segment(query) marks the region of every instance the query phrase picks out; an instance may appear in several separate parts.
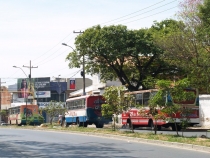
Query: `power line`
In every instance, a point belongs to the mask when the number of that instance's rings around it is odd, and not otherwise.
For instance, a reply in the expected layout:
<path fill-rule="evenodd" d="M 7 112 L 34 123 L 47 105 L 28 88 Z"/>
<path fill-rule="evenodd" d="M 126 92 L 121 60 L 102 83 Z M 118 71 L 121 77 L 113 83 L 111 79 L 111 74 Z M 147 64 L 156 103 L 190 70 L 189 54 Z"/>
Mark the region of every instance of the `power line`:
<path fill-rule="evenodd" d="M 144 13 L 148 13 L 155 10 L 163 7 L 175 2 L 176 1 L 178 0 L 174 0 L 174 1 L 168 3 L 158 7 L 150 10 L 137 15 L 124 19 L 116 21 L 119 22 L 124 21 L 138 16 L 141 15 L 146 14 Z M 177 7 L 177 6 L 176 5 L 176 7 Z"/>
<path fill-rule="evenodd" d="M 70 35 L 73 33 L 68 34 L 66 37 L 65 37 L 58 43 L 50 49 L 43 54 L 45 54 L 49 52 L 57 46 L 61 44 L 60 43 Z M 32 60 L 34 61 L 38 59 L 44 55 L 41 55 L 36 58 Z"/>
<path fill-rule="evenodd" d="M 142 11 L 144 10 L 152 7 L 163 2 L 164 1 L 166 0 L 163 0 L 150 6 L 146 7 L 142 9 L 129 14 L 123 16 L 109 21 L 102 23 L 100 24 L 104 24 L 115 21 L 116 20 L 121 19 L 125 17 L 129 16 Z"/>
<path fill-rule="evenodd" d="M 133 22 L 147 18 L 152 16 L 155 15 L 159 14 L 172 9 L 176 8 L 177 6 L 170 8 L 166 10 L 159 12 L 156 13 L 142 18 L 138 19 L 132 21 L 126 22 L 126 24 L 129 23 Z"/>
<path fill-rule="evenodd" d="M 80 70 L 75 73 L 75 74 L 68 78 L 72 78 L 73 77 L 81 71 L 83 69 L 80 69 Z"/>

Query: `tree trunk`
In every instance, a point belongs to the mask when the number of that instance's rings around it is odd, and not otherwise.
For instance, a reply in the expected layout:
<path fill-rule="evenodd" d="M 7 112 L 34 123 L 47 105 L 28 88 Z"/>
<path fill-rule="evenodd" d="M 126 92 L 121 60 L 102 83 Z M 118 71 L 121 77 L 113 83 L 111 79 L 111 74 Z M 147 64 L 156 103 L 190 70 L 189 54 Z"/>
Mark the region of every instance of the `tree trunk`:
<path fill-rule="evenodd" d="M 154 127 L 155 135 L 157 134 L 157 119 L 155 119 L 155 123 Z"/>
<path fill-rule="evenodd" d="M 116 119 L 114 114 L 114 126 L 113 124 L 114 128 L 114 132 L 116 128 L 115 127 L 115 123 Z"/>
<path fill-rule="evenodd" d="M 52 126 L 52 122 L 53 118 L 54 117 L 50 118 L 50 123 Z"/>
<path fill-rule="evenodd" d="M 177 135 L 178 136 L 179 135 L 178 132 L 177 125 L 175 121 L 174 125 L 175 123 L 175 127 Z"/>

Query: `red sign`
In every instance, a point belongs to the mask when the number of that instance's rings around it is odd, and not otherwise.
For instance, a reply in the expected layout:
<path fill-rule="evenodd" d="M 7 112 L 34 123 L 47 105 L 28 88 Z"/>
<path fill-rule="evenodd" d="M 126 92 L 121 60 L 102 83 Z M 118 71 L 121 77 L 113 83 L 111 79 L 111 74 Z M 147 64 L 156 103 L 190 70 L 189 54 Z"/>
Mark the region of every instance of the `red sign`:
<path fill-rule="evenodd" d="M 69 85 L 70 90 L 75 90 L 75 79 L 70 79 L 70 85 L 69 83 L 70 87 Z"/>

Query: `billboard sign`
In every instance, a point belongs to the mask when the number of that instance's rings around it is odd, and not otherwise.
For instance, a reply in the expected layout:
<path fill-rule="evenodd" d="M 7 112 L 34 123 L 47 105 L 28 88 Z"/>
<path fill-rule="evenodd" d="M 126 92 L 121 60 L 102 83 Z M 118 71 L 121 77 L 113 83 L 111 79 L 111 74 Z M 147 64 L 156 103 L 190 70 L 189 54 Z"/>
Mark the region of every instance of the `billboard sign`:
<path fill-rule="evenodd" d="M 34 78 L 34 86 L 35 90 L 34 97 L 37 98 L 49 98 L 51 97 L 50 88 L 50 77 L 45 77 L 47 78 Z"/>
<path fill-rule="evenodd" d="M 75 90 L 75 78 L 70 78 L 70 82 L 69 87 L 70 90 Z"/>
<path fill-rule="evenodd" d="M 19 78 L 17 82 L 18 84 L 18 98 L 47 98 L 51 97 L 50 88 L 50 77 L 46 77 L 44 78 L 31 78 L 31 82 L 30 83 L 29 78 Z"/>
<path fill-rule="evenodd" d="M 30 87 L 29 80 L 28 78 L 19 78 L 17 81 L 18 94 L 18 98 L 28 98 L 29 95 L 32 95 L 32 93 L 29 93 L 30 89 L 28 88 Z"/>

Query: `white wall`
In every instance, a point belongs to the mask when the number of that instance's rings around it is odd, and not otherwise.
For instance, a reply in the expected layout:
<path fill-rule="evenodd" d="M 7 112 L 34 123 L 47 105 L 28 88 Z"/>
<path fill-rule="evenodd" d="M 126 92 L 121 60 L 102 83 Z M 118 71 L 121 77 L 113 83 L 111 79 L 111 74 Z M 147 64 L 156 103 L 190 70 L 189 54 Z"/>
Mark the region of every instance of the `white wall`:
<path fill-rule="evenodd" d="M 98 74 L 96 74 L 92 76 L 92 85 L 88 87 L 87 86 L 85 90 L 86 92 L 87 93 L 92 91 L 98 91 L 96 92 L 101 91 L 98 93 L 102 95 L 104 92 L 104 88 L 107 87 L 114 86 L 118 86 L 122 85 L 121 82 L 117 81 L 107 81 L 106 83 L 102 82 L 101 83 L 100 75 Z M 75 91 L 71 93 L 69 94 L 72 95 L 82 94 L 82 89 L 80 90 Z"/>
<path fill-rule="evenodd" d="M 199 110 L 200 122 L 200 126 L 205 127 L 206 127 L 210 128 L 210 95 L 199 95 Z"/>

